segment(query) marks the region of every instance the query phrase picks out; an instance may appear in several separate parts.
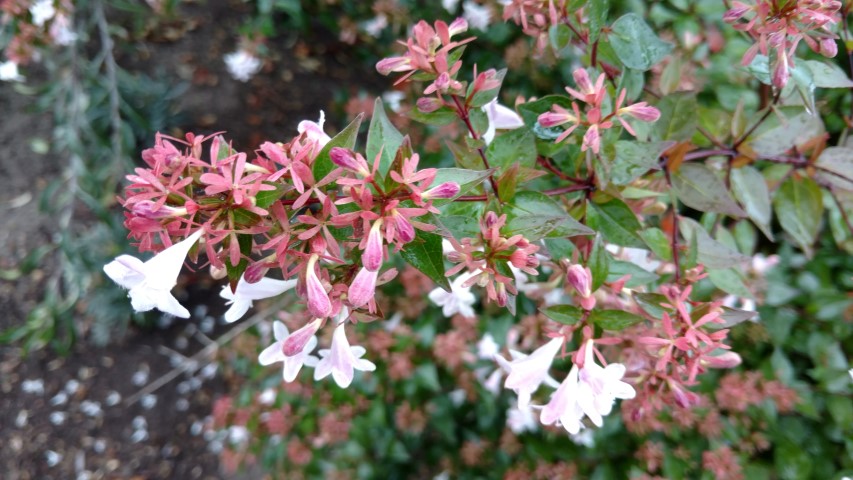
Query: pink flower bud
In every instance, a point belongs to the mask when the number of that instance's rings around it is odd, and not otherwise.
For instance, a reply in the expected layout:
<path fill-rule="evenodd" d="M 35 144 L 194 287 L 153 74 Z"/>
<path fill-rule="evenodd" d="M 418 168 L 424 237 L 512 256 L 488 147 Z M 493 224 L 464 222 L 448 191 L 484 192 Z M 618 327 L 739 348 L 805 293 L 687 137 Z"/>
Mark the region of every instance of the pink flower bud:
<path fill-rule="evenodd" d="M 430 97 L 422 97 L 417 100 L 416 105 L 419 111 L 426 113 L 431 113 L 437 110 L 443 106 L 441 99 Z"/>
<path fill-rule="evenodd" d="M 393 72 L 401 72 L 411 70 L 410 59 L 407 57 L 390 57 L 381 60 L 377 63 L 376 68 L 379 73 L 383 75 L 388 75 Z"/>
<path fill-rule="evenodd" d="M 498 282 L 496 286 L 496 298 L 495 300 L 497 305 L 501 307 L 505 307 L 508 301 L 508 297 L 506 288 L 506 284 Z"/>
<path fill-rule="evenodd" d="M 133 214 L 136 216 L 149 219 L 160 219 L 184 215 L 188 212 L 185 208 L 176 208 L 165 205 L 159 206 L 154 202 L 149 200 L 143 200 L 134 204 L 132 210 Z"/>
<path fill-rule="evenodd" d="M 838 51 L 838 47 L 835 39 L 831 38 L 825 38 L 820 41 L 820 54 L 828 58 L 832 58 L 836 56 Z"/>
<path fill-rule="evenodd" d="M 395 209 L 393 209 L 391 219 L 394 223 L 396 233 L 396 237 L 404 243 L 411 242 L 415 237 L 415 230 L 411 223 Z"/>
<path fill-rule="evenodd" d="M 362 259 L 363 266 L 369 270 L 375 272 L 379 270 L 383 262 L 383 244 L 381 232 L 382 218 L 374 222 L 368 235 Z"/>
<path fill-rule="evenodd" d="M 366 177 L 370 175 L 370 170 L 365 160 L 353 152 L 351 150 L 339 147 L 333 147 L 330 152 L 330 157 L 333 163 L 348 170 L 352 171 Z"/>
<path fill-rule="evenodd" d="M 457 182 L 445 182 L 428 190 L 421 195 L 424 200 L 435 199 L 449 199 L 454 197 L 459 193 L 461 188 Z"/>
<path fill-rule="evenodd" d="M 210 273 L 211 277 L 215 280 L 219 280 L 224 278 L 227 276 L 227 272 L 226 268 L 221 268 L 211 265 L 210 268 Z"/>
<path fill-rule="evenodd" d="M 254 284 L 260 281 L 266 274 L 269 270 L 269 268 L 265 263 L 261 262 L 256 262 L 249 265 L 244 272 L 243 277 L 246 282 L 250 284 Z"/>
<path fill-rule="evenodd" d="M 306 270 L 306 290 L 308 309 L 312 316 L 324 318 L 330 314 L 332 309 L 331 302 L 325 289 L 322 283 L 315 272 L 314 268 L 318 258 L 318 254 L 312 254 L 308 260 Z"/>
<path fill-rule="evenodd" d="M 600 134 L 597 125 L 592 125 L 585 134 L 583 138 L 582 146 L 581 150 L 584 151 L 591 148 L 593 152 L 597 154 L 600 150 L 601 140 Z"/>
<path fill-rule="evenodd" d="M 544 127 L 548 128 L 560 125 L 574 120 L 568 115 L 563 113 L 551 112 L 545 112 L 539 116 L 537 120 L 539 124 Z"/>
<path fill-rule="evenodd" d="M 501 81 L 497 77 L 497 73 L 495 69 L 490 69 L 479 74 L 475 80 L 473 88 L 473 92 L 482 92 L 491 90 L 501 86 Z"/>
<path fill-rule="evenodd" d="M 588 72 L 583 68 L 577 68 L 573 73 L 573 77 L 577 86 L 579 90 L 585 94 L 591 94 L 595 92 L 595 88 L 589 77 Z"/>
<path fill-rule="evenodd" d="M 778 51 L 776 64 L 772 76 L 772 82 L 774 86 L 781 89 L 786 85 L 790 74 L 789 72 L 787 54 L 781 49 Z"/>
<path fill-rule="evenodd" d="M 468 23 L 463 17 L 459 17 L 452 22 L 449 26 L 448 30 L 451 37 L 460 33 L 467 31 L 468 27 Z"/>
<path fill-rule="evenodd" d="M 676 403 L 683 408 L 688 408 L 699 403 L 699 396 L 691 391 L 685 389 L 673 381 L 668 381 L 669 386 L 674 396 Z"/>
<path fill-rule="evenodd" d="M 322 322 L 322 318 L 316 318 L 290 335 L 282 344 L 282 352 L 285 356 L 290 357 L 294 356 L 301 352 L 319 329 Z"/>
<path fill-rule="evenodd" d="M 348 299 L 351 305 L 356 308 L 360 307 L 368 303 L 375 295 L 375 291 L 378 271 L 371 271 L 366 268 L 362 268 L 356 276 L 349 288 L 348 293 Z"/>
<path fill-rule="evenodd" d="M 590 297 L 592 292 L 591 291 L 592 277 L 590 269 L 579 264 L 573 264 L 568 268 L 567 275 L 567 282 L 583 297 Z"/>
<path fill-rule="evenodd" d="M 731 351 L 727 351 L 722 354 L 715 356 L 706 356 L 702 358 L 701 363 L 711 368 L 732 368 L 741 364 L 742 360 L 739 354 Z"/>
<path fill-rule="evenodd" d="M 732 23 L 736 21 L 742 17 L 751 10 L 750 6 L 740 2 L 734 2 L 732 8 L 726 12 L 723 16 L 723 20 L 728 23 Z"/>
<path fill-rule="evenodd" d="M 649 105 L 645 102 L 640 102 L 618 110 L 620 114 L 626 114 L 645 122 L 656 122 L 660 117 L 660 111 L 655 107 Z"/>

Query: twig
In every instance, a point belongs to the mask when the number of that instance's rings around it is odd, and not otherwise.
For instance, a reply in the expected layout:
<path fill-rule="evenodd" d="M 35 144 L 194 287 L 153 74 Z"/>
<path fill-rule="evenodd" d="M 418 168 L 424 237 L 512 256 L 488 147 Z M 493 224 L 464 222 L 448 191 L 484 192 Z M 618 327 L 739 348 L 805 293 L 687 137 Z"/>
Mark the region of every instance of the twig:
<path fill-rule="evenodd" d="M 458 96 L 454 94 L 452 97 L 456 106 L 458 114 L 465 124 L 470 134 L 474 140 L 478 140 L 479 136 L 470 121 L 468 113 L 467 107 L 461 103 Z M 489 174 L 489 180 L 493 190 L 499 201 L 500 201 L 498 186 L 493 174 Z M 491 168 L 484 151 L 483 147 L 478 147 L 478 152 L 483 162 L 486 169 L 490 169 Z"/>
<path fill-rule="evenodd" d="M 127 406 L 131 406 L 143 397 L 158 390 L 183 373 L 197 371 L 202 365 L 202 360 L 212 358 L 219 348 L 229 342 L 237 336 L 257 324 L 271 313 L 280 309 L 280 305 L 277 304 L 257 313 L 246 321 L 241 323 L 221 336 L 213 343 L 207 346 L 189 358 L 185 362 L 148 384 L 133 395 L 127 398 L 124 403 Z M 210 363 L 209 360 L 205 365 Z"/>
<path fill-rule="evenodd" d="M 773 111 L 773 108 L 778 101 L 781 95 L 781 89 L 779 89 L 773 99 L 767 110 L 760 119 L 749 128 L 740 138 L 736 140 L 732 147 L 735 150 L 748 139 L 751 134 L 768 118 Z"/>

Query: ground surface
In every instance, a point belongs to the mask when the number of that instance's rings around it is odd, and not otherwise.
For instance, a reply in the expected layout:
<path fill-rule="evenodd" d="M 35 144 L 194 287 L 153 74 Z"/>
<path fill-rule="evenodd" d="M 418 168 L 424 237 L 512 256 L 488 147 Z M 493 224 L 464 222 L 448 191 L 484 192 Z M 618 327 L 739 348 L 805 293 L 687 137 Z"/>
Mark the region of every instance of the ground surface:
<path fill-rule="evenodd" d="M 200 364 L 193 374 L 182 374 L 162 388 L 130 405 L 128 401 L 139 391 L 203 348 L 225 330 L 217 325 L 222 310 L 209 313 L 199 306 L 189 323 L 181 321 L 149 331 L 131 329 L 127 336 L 102 349 L 81 341 L 66 358 L 44 349 L 25 357 L 15 346 L 0 346 L 0 476 L 3 480 L 93 478 L 178 479 L 221 478 L 216 457 L 201 430 L 212 401 L 228 387 L 216 376 L 215 365 Z M 344 85 L 354 92 L 372 78 L 368 70 L 352 69 L 341 48 L 297 39 L 285 38 L 272 43 L 275 63 L 247 84 L 232 80 L 225 71 L 221 56 L 235 47 L 234 30 L 246 8 L 241 2 L 213 1 L 206 6 L 190 5 L 183 17 L 192 27 L 165 42 L 140 43 L 117 53 L 119 65 L 150 72 L 165 68 L 170 77 L 190 83 L 179 103 L 187 118 L 183 129 L 203 133 L 226 129 L 238 148 L 252 150 L 263 140 L 281 140 L 293 135 L 300 119 L 317 119 L 319 110 L 331 106 L 332 92 Z M 52 154 L 36 155 L 30 145 L 33 138 L 50 139 L 50 115 L 31 113 L 31 100 L 15 92 L 9 84 L 0 84 L 0 111 L 7 113 L 0 123 L 0 169 L 0 270 L 14 269 L 34 248 L 51 243 L 53 219 L 39 212 L 38 198 L 49 181 L 62 173 L 62 158 Z M 54 273 L 49 259 L 22 277 L 0 279 L 0 332 L 23 321 L 43 296 L 46 280 Z M 330 120 L 329 131 L 342 127 L 345 122 Z M 195 304 L 208 303 L 203 296 L 190 301 Z"/>

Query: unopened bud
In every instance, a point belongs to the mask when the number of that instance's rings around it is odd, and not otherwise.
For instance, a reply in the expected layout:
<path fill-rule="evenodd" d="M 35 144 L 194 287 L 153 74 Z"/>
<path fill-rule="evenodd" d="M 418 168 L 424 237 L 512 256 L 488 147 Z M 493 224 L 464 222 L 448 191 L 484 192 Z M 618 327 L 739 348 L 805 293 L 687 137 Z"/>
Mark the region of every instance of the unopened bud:
<path fill-rule="evenodd" d="M 442 100 L 432 97 L 422 97 L 417 100 L 416 105 L 419 111 L 423 113 L 431 113 L 437 110 L 443 106 Z"/>
<path fill-rule="evenodd" d="M 825 38 L 820 41 L 820 54 L 828 58 L 832 58 L 836 56 L 838 51 L 838 47 L 835 39 L 831 38 Z"/>
<path fill-rule="evenodd" d="M 422 198 L 426 200 L 431 199 L 449 199 L 454 197 L 459 194 L 461 188 L 457 182 L 445 182 L 428 190 L 422 194 Z"/>
<path fill-rule="evenodd" d="M 789 78 L 790 72 L 789 72 L 787 55 L 782 48 L 777 55 L 777 59 L 772 78 L 772 82 L 774 86 L 781 89 L 786 85 Z"/>
<path fill-rule="evenodd" d="M 211 277 L 215 280 L 219 280 L 224 278 L 227 276 L 227 272 L 226 268 L 221 268 L 211 265 L 210 268 L 210 273 Z"/>
<path fill-rule="evenodd" d="M 383 247 L 381 229 L 383 219 L 379 219 L 374 222 L 368 235 L 362 259 L 363 266 L 369 270 L 374 271 L 378 271 L 383 262 Z"/>
<path fill-rule="evenodd" d="M 247 283 L 252 284 L 259 282 L 266 274 L 269 270 L 269 268 L 265 263 L 261 262 L 256 262 L 249 265 L 244 272 L 243 277 Z"/>
<path fill-rule="evenodd" d="M 357 308 L 366 304 L 374 297 L 378 272 L 376 271 L 371 271 L 366 268 L 362 268 L 356 276 L 349 288 L 348 293 L 348 299 L 351 305 Z"/>
<path fill-rule="evenodd" d="M 592 277 L 590 269 L 579 264 L 573 264 L 568 268 L 567 275 L 567 282 L 584 298 L 591 296 L 591 291 Z"/>
<path fill-rule="evenodd" d="M 312 316 L 324 318 L 330 314 L 332 309 L 331 302 L 326 291 L 322 283 L 314 270 L 315 265 L 318 259 L 318 254 L 313 254 L 309 259 L 307 263 L 306 276 L 306 287 L 307 303 L 308 309 Z"/>
<path fill-rule="evenodd" d="M 727 351 L 719 355 L 702 357 L 701 363 L 711 368 L 733 368 L 741 364 L 742 360 L 739 354 L 731 351 Z"/>
<path fill-rule="evenodd" d="M 171 207 L 166 205 L 158 205 L 154 202 L 149 200 L 144 200 L 133 204 L 132 211 L 135 216 L 151 219 L 159 219 L 183 215 L 187 214 L 187 209 Z"/>
<path fill-rule="evenodd" d="M 467 31 L 468 27 L 468 23 L 463 17 L 459 17 L 452 22 L 449 26 L 448 30 L 451 37 L 460 33 Z"/>
<path fill-rule="evenodd" d="M 288 336 L 282 345 L 282 352 L 285 356 L 290 357 L 294 356 L 302 352 L 307 344 L 318 330 L 322 322 L 322 318 L 316 318 Z"/>
<path fill-rule="evenodd" d="M 391 219 L 394 223 L 397 238 L 398 238 L 405 243 L 411 242 L 415 237 L 415 230 L 411 223 L 395 209 L 393 209 Z"/>
<path fill-rule="evenodd" d="M 333 163 L 348 170 L 361 174 L 363 176 L 368 176 L 370 172 L 368 167 L 366 161 L 351 150 L 339 147 L 333 147 L 330 151 L 330 157 Z"/>

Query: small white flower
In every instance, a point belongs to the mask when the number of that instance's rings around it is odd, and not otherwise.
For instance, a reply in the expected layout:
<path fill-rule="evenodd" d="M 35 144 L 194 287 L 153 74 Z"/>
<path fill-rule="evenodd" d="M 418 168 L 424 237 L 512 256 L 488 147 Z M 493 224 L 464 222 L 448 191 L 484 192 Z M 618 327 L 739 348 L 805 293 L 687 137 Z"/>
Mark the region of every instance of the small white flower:
<path fill-rule="evenodd" d="M 528 405 L 523 408 L 516 406 L 508 409 L 507 412 L 506 424 L 510 429 L 514 433 L 517 435 L 526 432 L 535 432 L 538 428 L 538 424 L 532 408 Z"/>
<path fill-rule="evenodd" d="M 482 107 L 488 118 L 488 129 L 483 135 L 483 139 L 487 145 L 494 139 L 497 129 L 508 130 L 519 128 L 525 126 L 522 118 L 513 110 L 505 106 L 500 104 L 495 99 Z"/>
<path fill-rule="evenodd" d="M 319 351 L 321 358 L 315 368 L 314 380 L 319 380 L 331 374 L 335 382 L 342 388 L 347 388 L 352 382 L 354 375 L 354 370 L 367 371 L 374 371 L 376 367 L 371 361 L 360 358 L 367 352 L 363 346 L 350 346 L 345 331 L 345 321 L 340 321 L 334 332 L 330 349 L 323 349 Z"/>
<path fill-rule="evenodd" d="M 259 363 L 264 366 L 277 362 L 284 362 L 283 377 L 286 382 L 291 382 L 296 378 L 304 363 L 310 366 L 316 363 L 317 359 L 310 354 L 317 345 L 317 340 L 316 336 L 312 336 L 308 341 L 302 350 L 291 356 L 286 356 L 283 351 L 283 347 L 284 343 L 290 335 L 286 326 L 279 321 L 275 321 L 273 325 L 273 332 L 276 341 L 271 345 L 262 351 L 259 357 Z"/>
<path fill-rule="evenodd" d="M 399 112 L 401 108 L 401 103 L 405 96 L 403 92 L 395 90 L 387 91 L 382 94 L 382 98 L 385 104 L 391 111 L 395 112 Z"/>
<path fill-rule="evenodd" d="M 38 27 L 42 27 L 45 23 L 56 15 L 56 11 L 52 0 L 39 0 L 30 6 L 29 11 L 32 17 L 32 24 Z"/>
<path fill-rule="evenodd" d="M 22 82 L 26 79 L 19 72 L 17 63 L 11 61 L 7 61 L 0 64 L 0 81 L 13 81 Z"/>
<path fill-rule="evenodd" d="M 253 76 L 259 72 L 262 67 L 262 63 L 260 59 L 244 49 L 224 55 L 224 59 L 227 68 L 232 77 L 239 81 L 246 82 Z"/>
<path fill-rule="evenodd" d="M 442 307 L 442 312 L 445 317 L 449 318 L 458 313 L 469 318 L 475 317 L 475 313 L 472 307 L 476 302 L 476 298 L 472 292 L 470 287 L 464 287 L 461 285 L 471 278 L 471 274 L 462 274 L 455 279 L 451 284 L 451 292 L 447 292 L 441 288 L 437 288 L 433 290 L 428 294 L 428 298 L 436 305 Z"/>
<path fill-rule="evenodd" d="M 277 392 L 271 388 L 267 388 L 261 392 L 258 398 L 259 403 L 266 405 L 272 405 L 275 401 L 277 397 Z"/>
<path fill-rule="evenodd" d="M 67 46 L 77 40 L 78 35 L 71 28 L 71 19 L 66 15 L 57 15 L 50 26 L 50 34 L 56 44 L 62 46 Z"/>
<path fill-rule="evenodd" d="M 284 281 L 264 277 L 258 282 L 251 284 L 245 281 L 245 277 L 241 277 L 237 284 L 236 291 L 232 292 L 229 285 L 224 285 L 220 294 L 221 297 L 227 300 L 226 305 L 232 305 L 224 316 L 225 320 L 229 323 L 235 322 L 244 316 L 247 311 L 253 306 L 253 301 L 277 296 L 293 288 L 296 284 L 296 279 Z"/>
<path fill-rule="evenodd" d="M 301 121 L 297 126 L 298 133 L 302 133 L 307 132 L 307 137 L 318 142 L 321 148 L 327 144 L 332 139 L 324 132 L 325 115 L 324 111 L 320 109 L 320 114 L 319 121 L 317 122 L 306 120 Z"/>
<path fill-rule="evenodd" d="M 491 19 L 491 11 L 488 6 L 478 4 L 470 0 L 468 0 L 463 3 L 463 17 L 471 28 L 483 31 L 487 30 L 489 24 Z"/>
<path fill-rule="evenodd" d="M 765 256 L 762 254 L 757 254 L 752 257 L 751 263 L 751 267 L 754 272 L 759 275 L 763 275 L 772 268 L 779 263 L 780 259 L 778 255 Z"/>
<path fill-rule="evenodd" d="M 144 312 L 156 308 L 161 311 L 182 318 L 190 318 L 190 312 L 180 304 L 170 291 L 177 284 L 177 279 L 184 261 L 190 249 L 201 236 L 203 230 L 198 230 L 184 240 L 167 248 L 149 260 L 144 262 L 135 257 L 128 255 L 119 256 L 112 262 L 104 266 L 104 271 L 111 279 L 124 288 L 128 288 L 132 306 L 136 312 Z"/>
<path fill-rule="evenodd" d="M 442 0 L 442 5 L 445 10 L 452 14 L 455 13 L 458 7 L 459 0 Z"/>
<path fill-rule="evenodd" d="M 548 377 L 548 371 L 554 359 L 564 342 L 564 337 L 555 337 L 528 356 L 511 351 L 510 353 L 518 357 L 509 362 L 500 355 L 494 357 L 503 369 L 509 373 L 504 386 L 517 392 L 519 409 L 529 405 L 532 395 Z"/>
<path fill-rule="evenodd" d="M 500 351 L 500 347 L 490 333 L 486 333 L 477 344 L 478 354 L 479 359 L 492 360 L 496 354 Z"/>
<path fill-rule="evenodd" d="M 379 37 L 384 29 L 388 26 L 388 20 L 387 16 L 383 14 L 380 14 L 368 21 L 363 23 L 362 27 L 367 34 L 375 38 Z"/>

